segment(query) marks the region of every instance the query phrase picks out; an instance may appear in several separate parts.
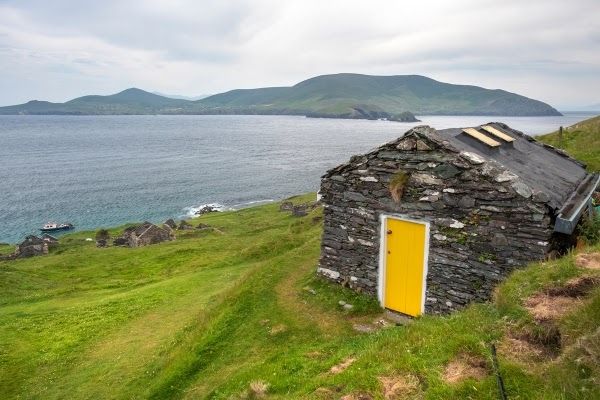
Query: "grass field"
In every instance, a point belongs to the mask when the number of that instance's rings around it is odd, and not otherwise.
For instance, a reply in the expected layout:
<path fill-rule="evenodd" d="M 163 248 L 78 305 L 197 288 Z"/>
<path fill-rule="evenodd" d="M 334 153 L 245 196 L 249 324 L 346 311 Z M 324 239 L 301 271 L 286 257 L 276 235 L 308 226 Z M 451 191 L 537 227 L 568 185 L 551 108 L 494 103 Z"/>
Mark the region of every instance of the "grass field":
<path fill-rule="evenodd" d="M 547 143 L 564 150 L 572 156 L 586 163 L 590 171 L 600 171 L 600 116 L 599 116 L 580 122 L 567 128 L 563 131 L 562 141 L 557 131 L 546 135 L 535 137 L 541 141 Z"/>
<path fill-rule="evenodd" d="M 321 228 L 319 209 L 300 219 L 278 211 L 277 203 L 240 211 L 207 215 L 199 219 L 218 230 L 180 232 L 176 241 L 136 249 L 116 248 L 98 249 L 84 238 L 94 236 L 91 231 L 68 235 L 49 256 L 15 261 L 0 261 L 0 397 L 4 399 L 155 399 L 318 398 L 322 399 L 397 398 L 447 399 L 452 398 L 497 399 L 498 391 L 490 356 L 490 343 L 497 343 L 500 367 L 510 399 L 600 399 L 600 289 L 591 287 L 558 316 L 542 321 L 525 308 L 525 299 L 545 288 L 556 287 L 579 275 L 598 276 L 599 271 L 575 266 L 575 254 L 558 261 L 537 264 L 513 275 L 498 291 L 495 302 L 475 305 L 446 317 L 426 316 L 405 326 L 379 323 L 384 317 L 374 300 L 315 278 L 314 272 L 318 259 Z M 337 304 L 341 299 L 355 306 L 348 312 Z M 310 201 L 313 194 L 293 199 L 298 202 Z M 370 332 L 358 332 L 356 326 L 367 327 Z"/>

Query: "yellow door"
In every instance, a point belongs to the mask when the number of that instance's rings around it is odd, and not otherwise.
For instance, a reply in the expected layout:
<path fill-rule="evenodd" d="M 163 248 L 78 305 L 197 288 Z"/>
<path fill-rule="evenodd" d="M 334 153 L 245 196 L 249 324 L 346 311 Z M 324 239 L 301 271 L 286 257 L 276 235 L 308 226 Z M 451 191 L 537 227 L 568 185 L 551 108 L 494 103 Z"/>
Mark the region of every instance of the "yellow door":
<path fill-rule="evenodd" d="M 384 289 L 384 307 L 412 316 L 419 316 L 422 311 L 422 302 L 424 286 L 426 234 L 426 225 L 387 217 L 386 222 L 385 236 L 386 244 Z"/>

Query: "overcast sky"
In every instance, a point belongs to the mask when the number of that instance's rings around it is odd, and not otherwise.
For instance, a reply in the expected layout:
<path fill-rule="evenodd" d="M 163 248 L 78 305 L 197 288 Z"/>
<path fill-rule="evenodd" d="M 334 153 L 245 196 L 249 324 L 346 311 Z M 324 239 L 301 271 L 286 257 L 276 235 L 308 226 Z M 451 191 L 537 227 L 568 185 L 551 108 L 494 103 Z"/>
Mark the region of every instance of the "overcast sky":
<path fill-rule="evenodd" d="M 353 72 L 378 75 L 421 74 L 441 81 L 504 89 L 544 101 L 560 109 L 600 102 L 600 0 L 541 1 L 481 0 L 400 1 L 304 0 L 148 0 L 132 1 L 0 0 L 0 105 L 20 103 L 33 99 L 62 101 L 85 94 L 109 94 L 131 87 L 171 94 L 195 95 L 220 92 L 236 88 L 287 86 L 316 75 L 341 72 Z"/>

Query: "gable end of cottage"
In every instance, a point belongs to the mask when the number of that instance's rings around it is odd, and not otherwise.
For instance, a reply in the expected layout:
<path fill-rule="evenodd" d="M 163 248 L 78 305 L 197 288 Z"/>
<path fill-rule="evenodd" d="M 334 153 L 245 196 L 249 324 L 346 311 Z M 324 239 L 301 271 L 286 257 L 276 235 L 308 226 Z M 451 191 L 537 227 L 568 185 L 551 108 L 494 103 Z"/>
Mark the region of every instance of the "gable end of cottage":
<path fill-rule="evenodd" d="M 516 267 L 544 257 L 552 248 L 552 215 L 545 196 L 526 185 L 521 179 L 496 162 L 453 146 L 430 127 L 418 127 L 408 132 L 402 137 L 360 156 L 353 157 L 349 162 L 331 170 L 323 176 L 320 192 L 324 206 L 324 231 L 318 272 L 323 276 L 359 291 L 377 295 L 381 265 L 381 219 L 382 215 L 427 222 L 429 226 L 429 245 L 425 308 L 427 312 L 444 313 L 464 306 L 474 300 L 488 300 L 494 286 Z M 393 196 L 398 182 L 403 183 L 399 196 Z"/>

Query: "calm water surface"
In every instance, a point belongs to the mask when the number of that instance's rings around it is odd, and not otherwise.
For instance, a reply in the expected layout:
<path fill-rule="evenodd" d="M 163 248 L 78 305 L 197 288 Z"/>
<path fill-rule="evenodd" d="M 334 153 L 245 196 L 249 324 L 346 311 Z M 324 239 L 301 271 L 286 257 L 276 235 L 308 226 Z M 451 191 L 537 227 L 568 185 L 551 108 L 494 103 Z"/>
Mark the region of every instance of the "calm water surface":
<path fill-rule="evenodd" d="M 48 221 L 71 222 L 79 229 L 93 229 L 118 225 L 126 222 L 148 220 L 156 222 L 192 214 L 195 207 L 208 203 L 218 203 L 226 207 L 238 208 L 255 202 L 270 201 L 318 189 L 320 176 L 328 169 L 348 159 L 351 155 L 365 151 L 401 135 L 412 126 L 426 124 L 439 128 L 467 126 L 499 120 L 532 135 L 553 131 L 561 125 L 567 126 L 592 116 L 588 114 L 568 114 L 562 117 L 462 117 L 424 116 L 423 122 L 414 124 L 379 121 L 316 119 L 288 116 L 0 116 L 0 242 L 15 243 Z"/>

